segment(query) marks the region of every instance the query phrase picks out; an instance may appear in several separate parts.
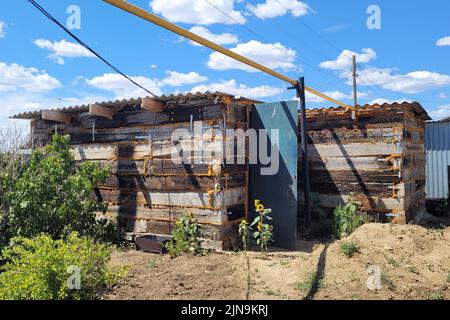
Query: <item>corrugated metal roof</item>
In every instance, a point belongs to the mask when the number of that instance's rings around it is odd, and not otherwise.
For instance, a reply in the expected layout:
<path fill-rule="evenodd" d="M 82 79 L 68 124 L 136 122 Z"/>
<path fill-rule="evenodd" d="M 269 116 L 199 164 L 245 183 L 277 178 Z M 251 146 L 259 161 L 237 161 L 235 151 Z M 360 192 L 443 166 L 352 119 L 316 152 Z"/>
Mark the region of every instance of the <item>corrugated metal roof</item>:
<path fill-rule="evenodd" d="M 401 108 L 410 109 L 420 118 L 424 120 L 431 120 L 427 112 L 419 103 L 415 102 L 412 103 L 408 102 L 401 103 L 397 103 L 387 104 L 389 103 L 381 104 L 375 104 L 371 105 L 369 104 L 363 105 L 359 105 L 355 107 L 356 111 L 362 110 L 365 111 L 386 109 L 390 109 Z M 313 109 L 308 109 L 307 112 L 309 115 L 322 114 L 327 114 L 335 112 L 337 113 L 342 112 L 346 112 L 347 108 L 339 106 L 341 107 L 322 108 L 320 109 L 317 108 Z"/>
<path fill-rule="evenodd" d="M 215 91 L 217 92 L 199 92 L 195 93 L 164 95 L 158 98 L 167 103 L 181 106 L 188 105 L 197 101 L 207 101 L 217 103 L 224 97 L 228 97 L 236 101 L 248 101 L 256 103 L 259 103 L 260 101 L 239 97 L 226 93 Z M 141 101 L 141 98 L 134 98 L 132 99 L 128 99 L 100 102 L 95 102 L 95 104 L 110 107 L 119 108 L 131 105 L 140 105 Z M 44 109 L 43 110 L 60 111 L 67 113 L 77 113 L 89 111 L 89 104 L 62 108 Z M 21 113 L 10 117 L 12 119 L 22 119 L 29 120 L 41 117 L 42 110 Z"/>
<path fill-rule="evenodd" d="M 449 182 L 448 169 L 450 165 L 450 122 L 426 122 L 425 138 L 426 160 L 426 194 L 428 199 L 446 199 L 449 195 Z"/>

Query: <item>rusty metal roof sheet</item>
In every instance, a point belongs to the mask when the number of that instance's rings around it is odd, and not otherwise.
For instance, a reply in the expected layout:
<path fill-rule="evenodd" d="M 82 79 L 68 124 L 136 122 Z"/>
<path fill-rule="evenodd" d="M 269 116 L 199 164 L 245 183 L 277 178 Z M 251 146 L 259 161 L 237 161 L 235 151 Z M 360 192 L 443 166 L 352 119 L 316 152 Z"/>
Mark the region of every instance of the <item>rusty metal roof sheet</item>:
<path fill-rule="evenodd" d="M 204 103 L 208 102 L 213 103 L 220 103 L 225 96 L 237 102 L 242 101 L 246 101 L 254 103 L 258 103 L 259 101 L 236 96 L 226 93 L 215 91 L 217 92 L 202 92 L 182 94 L 163 95 L 158 98 L 167 103 L 179 106 L 189 105 L 197 103 Z M 131 105 L 140 105 L 141 101 L 141 98 L 134 98 L 130 99 L 126 99 L 112 101 L 96 102 L 97 105 L 118 108 Z M 60 111 L 67 113 L 80 113 L 89 111 L 89 104 L 82 105 L 62 108 L 44 109 L 43 110 Z M 17 114 L 10 117 L 12 119 L 21 119 L 30 120 L 40 118 L 42 113 L 42 110 L 34 111 Z"/>
<path fill-rule="evenodd" d="M 393 109 L 409 109 L 413 112 L 420 118 L 424 120 L 431 120 L 426 110 L 417 102 L 403 102 L 401 103 L 396 103 L 388 104 L 390 103 L 368 105 L 370 104 L 363 105 L 359 105 L 355 107 L 356 111 L 386 110 Z M 333 107 L 329 108 L 325 108 L 317 109 L 319 108 L 311 109 L 307 109 L 307 115 L 311 116 L 323 114 L 328 114 L 339 113 L 348 111 L 347 108 L 341 107 Z"/>

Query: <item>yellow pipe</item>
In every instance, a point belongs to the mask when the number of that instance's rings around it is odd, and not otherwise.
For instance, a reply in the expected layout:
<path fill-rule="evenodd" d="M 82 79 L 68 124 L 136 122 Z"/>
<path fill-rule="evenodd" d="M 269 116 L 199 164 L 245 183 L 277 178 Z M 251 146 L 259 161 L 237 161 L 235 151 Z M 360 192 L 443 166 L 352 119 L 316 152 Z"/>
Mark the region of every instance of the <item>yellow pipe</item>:
<path fill-rule="evenodd" d="M 280 79 L 293 85 L 297 85 L 298 81 L 288 77 L 249 59 L 221 46 L 214 43 L 187 30 L 169 22 L 151 13 L 129 3 L 123 0 L 102 0 L 121 9 L 159 26 L 207 47 L 213 50 L 221 53 L 231 58 L 241 62 L 261 71 Z M 311 93 L 340 106 L 349 108 L 349 106 L 322 93 L 309 87 L 305 86 L 305 90 Z"/>

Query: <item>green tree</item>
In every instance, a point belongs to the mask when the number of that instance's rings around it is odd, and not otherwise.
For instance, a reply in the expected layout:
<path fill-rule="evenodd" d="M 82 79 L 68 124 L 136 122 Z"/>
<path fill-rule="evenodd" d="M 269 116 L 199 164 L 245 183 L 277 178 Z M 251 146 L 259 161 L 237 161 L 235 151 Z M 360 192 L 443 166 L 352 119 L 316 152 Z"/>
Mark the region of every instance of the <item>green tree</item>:
<path fill-rule="evenodd" d="M 4 196 L 8 209 L 0 219 L 0 223 L 7 227 L 0 242 L 7 243 L 11 237 L 18 236 L 31 238 L 41 233 L 48 233 L 53 239 L 58 239 L 72 231 L 77 231 L 81 235 L 88 235 L 97 240 L 118 241 L 118 233 L 115 225 L 105 220 L 97 220 L 95 212 L 106 211 L 106 206 L 97 200 L 94 193 L 94 188 L 106 180 L 108 173 L 108 168 L 100 168 L 96 163 L 86 162 L 77 165 L 70 149 L 70 137 L 55 134 L 50 145 L 33 152 L 30 162 L 17 179 L 13 179 L 9 174 L 3 180 L 3 188 L 6 192 Z"/>

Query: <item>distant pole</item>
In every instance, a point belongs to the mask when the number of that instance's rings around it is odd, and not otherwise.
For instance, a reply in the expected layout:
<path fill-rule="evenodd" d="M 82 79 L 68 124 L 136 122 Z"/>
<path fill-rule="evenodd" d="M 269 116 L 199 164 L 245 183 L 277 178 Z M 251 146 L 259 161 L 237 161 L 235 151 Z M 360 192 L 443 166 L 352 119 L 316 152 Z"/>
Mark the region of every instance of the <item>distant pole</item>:
<path fill-rule="evenodd" d="M 304 77 L 301 77 L 296 87 L 297 92 L 297 96 L 299 100 L 300 119 L 301 133 L 301 139 L 302 153 L 303 165 L 304 185 L 305 217 L 305 226 L 308 227 L 311 225 L 310 193 L 309 161 L 308 156 L 308 143 L 307 139 L 306 118 L 306 109 L 305 92 L 305 88 Z"/>
<path fill-rule="evenodd" d="M 353 96 L 354 102 L 353 106 L 356 108 L 357 104 L 358 104 L 357 99 L 357 72 L 356 67 L 357 69 L 356 59 L 356 55 L 353 55 L 352 59 L 353 73 L 352 72 L 353 80 Z M 351 116 L 353 120 L 356 120 L 356 111 L 357 110 L 353 109 L 351 111 Z"/>
<path fill-rule="evenodd" d="M 353 72 L 353 93 L 354 105 L 356 108 L 357 104 L 357 72 L 356 70 L 357 66 L 356 61 L 356 57 L 354 54 L 352 58 Z"/>

